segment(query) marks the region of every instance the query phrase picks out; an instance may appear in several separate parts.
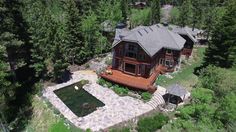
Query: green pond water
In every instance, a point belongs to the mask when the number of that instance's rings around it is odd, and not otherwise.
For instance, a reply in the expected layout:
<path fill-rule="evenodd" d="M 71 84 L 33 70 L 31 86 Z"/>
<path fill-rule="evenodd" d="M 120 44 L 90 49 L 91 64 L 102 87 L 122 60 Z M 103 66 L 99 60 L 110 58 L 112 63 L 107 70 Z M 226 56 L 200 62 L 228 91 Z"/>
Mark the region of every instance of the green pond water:
<path fill-rule="evenodd" d="M 82 88 L 82 86 L 89 82 L 85 80 L 83 80 L 79 82 L 66 87 L 58 90 L 55 90 L 54 92 L 64 103 L 71 111 L 79 117 L 81 117 L 87 115 L 91 113 L 97 109 L 97 107 L 101 107 L 105 105 L 104 104 L 86 91 Z M 76 85 L 79 89 L 77 91 L 75 88 Z"/>

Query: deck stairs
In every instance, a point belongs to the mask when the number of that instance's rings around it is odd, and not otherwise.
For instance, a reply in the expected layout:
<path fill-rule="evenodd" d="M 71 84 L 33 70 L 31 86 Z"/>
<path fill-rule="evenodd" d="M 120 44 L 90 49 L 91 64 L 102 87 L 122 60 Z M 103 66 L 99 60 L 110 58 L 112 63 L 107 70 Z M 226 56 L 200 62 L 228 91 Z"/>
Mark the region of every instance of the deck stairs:
<path fill-rule="evenodd" d="M 153 96 L 149 102 L 146 103 L 151 106 L 151 107 L 155 109 L 159 107 L 158 106 L 165 104 L 165 101 L 163 97 L 161 96 L 164 95 L 165 92 L 162 90 L 157 89 L 153 94 Z"/>

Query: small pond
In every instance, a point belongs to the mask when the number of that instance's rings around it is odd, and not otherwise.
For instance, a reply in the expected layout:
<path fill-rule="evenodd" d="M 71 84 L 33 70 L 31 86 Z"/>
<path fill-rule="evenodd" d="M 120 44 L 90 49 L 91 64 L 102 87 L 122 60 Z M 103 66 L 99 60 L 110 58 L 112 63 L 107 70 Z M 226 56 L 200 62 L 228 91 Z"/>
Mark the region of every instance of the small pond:
<path fill-rule="evenodd" d="M 86 91 L 82 88 L 84 85 L 88 83 L 88 81 L 87 80 L 83 80 L 79 82 L 66 87 L 61 89 L 55 90 L 54 92 L 64 103 L 71 111 L 79 117 L 81 117 L 87 115 L 91 113 L 97 109 L 97 107 L 101 107 L 105 105 L 99 100 Z"/>

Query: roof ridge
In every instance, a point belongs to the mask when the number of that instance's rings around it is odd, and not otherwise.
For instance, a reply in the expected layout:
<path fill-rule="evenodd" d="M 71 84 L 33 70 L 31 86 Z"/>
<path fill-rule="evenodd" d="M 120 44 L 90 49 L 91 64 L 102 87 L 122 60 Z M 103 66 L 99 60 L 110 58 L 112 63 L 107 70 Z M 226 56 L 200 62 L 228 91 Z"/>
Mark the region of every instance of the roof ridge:
<path fill-rule="evenodd" d="M 179 49 L 180 47 L 177 43 L 173 36 L 172 37 L 171 31 L 170 31 L 167 29 L 166 29 L 171 37 L 172 39 L 173 41 L 174 39 L 174 42 L 177 46 Z M 173 33 L 174 33 L 174 32 L 173 31 Z"/>

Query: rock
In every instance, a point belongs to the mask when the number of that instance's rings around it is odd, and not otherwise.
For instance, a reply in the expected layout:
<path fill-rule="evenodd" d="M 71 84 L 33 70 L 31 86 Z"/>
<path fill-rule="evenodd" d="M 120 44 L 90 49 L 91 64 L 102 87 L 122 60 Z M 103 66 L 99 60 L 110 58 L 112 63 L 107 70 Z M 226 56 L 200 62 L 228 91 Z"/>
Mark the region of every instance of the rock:
<path fill-rule="evenodd" d="M 173 79 L 173 78 L 174 77 L 169 74 L 164 75 L 168 78 Z"/>
<path fill-rule="evenodd" d="M 75 90 L 78 90 L 80 88 L 78 86 L 74 86 Z"/>

